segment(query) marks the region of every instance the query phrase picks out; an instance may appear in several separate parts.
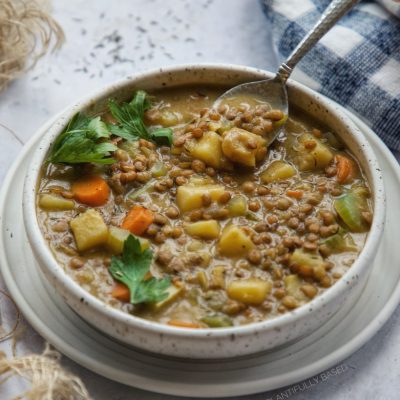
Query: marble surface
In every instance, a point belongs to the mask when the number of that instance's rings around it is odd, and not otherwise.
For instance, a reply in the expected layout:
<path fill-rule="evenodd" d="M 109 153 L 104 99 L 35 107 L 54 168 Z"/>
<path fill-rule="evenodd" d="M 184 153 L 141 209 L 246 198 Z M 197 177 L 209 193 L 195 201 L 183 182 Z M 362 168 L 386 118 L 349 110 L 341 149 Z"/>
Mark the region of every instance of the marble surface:
<path fill-rule="evenodd" d="M 154 67 L 191 62 L 228 62 L 272 69 L 276 66 L 276 58 L 273 54 L 269 29 L 262 13 L 258 0 L 122 0 L 112 3 L 106 0 L 53 0 L 54 16 L 64 28 L 67 40 L 60 52 L 41 61 L 36 68 L 15 82 L 4 92 L 0 94 L 0 184 L 12 161 L 32 134 L 50 117 L 81 96 L 115 80 L 138 71 Z M 293 386 L 266 393 L 245 397 L 250 400 L 284 399 L 381 400 L 399 399 L 400 386 L 400 311 L 399 307 L 390 320 L 369 343 L 337 367 L 335 374 L 319 375 L 318 384 L 304 383 L 297 388 Z M 173 397 L 138 390 L 112 382 L 89 371 L 64 357 L 63 365 L 82 378 L 94 399 L 105 400 L 128 400 L 133 399 L 150 400 L 173 399 Z M 41 351 L 44 344 L 42 338 L 22 320 L 17 350 L 20 355 Z M 25 386 L 23 382 L 14 379 L 0 386 L 0 399 L 9 399 Z M 5 329 L 12 323 L 13 309 L 9 301 L 1 294 L 0 299 L 2 322 Z M 12 341 L 2 341 L 0 349 L 11 355 Z"/>

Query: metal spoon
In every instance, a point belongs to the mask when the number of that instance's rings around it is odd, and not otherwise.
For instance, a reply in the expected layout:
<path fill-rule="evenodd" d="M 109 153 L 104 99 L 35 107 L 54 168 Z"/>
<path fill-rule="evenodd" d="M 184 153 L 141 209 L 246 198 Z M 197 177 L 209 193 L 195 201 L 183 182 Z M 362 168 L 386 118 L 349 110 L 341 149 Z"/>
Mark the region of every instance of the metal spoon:
<path fill-rule="evenodd" d="M 286 82 L 295 66 L 303 57 L 339 19 L 349 11 L 360 0 L 333 0 L 324 12 L 313 28 L 301 41 L 285 61 L 280 66 L 274 78 L 270 79 L 241 84 L 232 88 L 220 96 L 214 103 L 213 108 L 216 108 L 222 104 L 227 104 L 239 96 L 249 96 L 258 98 L 259 100 L 270 104 L 272 108 L 281 109 L 287 116 L 288 110 L 288 103 L 286 86 Z M 267 137 L 267 145 L 271 144 L 279 134 L 284 125 L 283 123 Z"/>

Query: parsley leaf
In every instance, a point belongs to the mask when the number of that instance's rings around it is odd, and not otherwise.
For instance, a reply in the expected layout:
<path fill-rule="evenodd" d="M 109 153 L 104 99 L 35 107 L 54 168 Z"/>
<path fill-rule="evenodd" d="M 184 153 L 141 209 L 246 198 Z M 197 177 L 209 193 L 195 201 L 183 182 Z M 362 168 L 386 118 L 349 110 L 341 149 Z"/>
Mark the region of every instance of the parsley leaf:
<path fill-rule="evenodd" d="M 108 128 L 114 135 L 119 136 L 127 140 L 137 140 L 141 138 L 154 141 L 159 144 L 167 144 L 172 145 L 172 128 L 162 128 L 151 131 L 147 128 L 143 121 L 144 117 L 144 113 L 151 105 L 146 92 L 139 90 L 135 94 L 132 100 L 128 103 L 117 104 L 114 99 L 110 99 L 108 103 L 109 109 L 113 117 L 118 121 L 119 125 L 108 125 Z"/>
<path fill-rule="evenodd" d="M 90 118 L 78 112 L 70 121 L 65 129 L 54 142 L 49 156 L 47 161 L 54 163 L 67 163 L 71 164 L 80 163 L 89 163 L 110 164 L 115 162 L 115 158 L 109 157 L 110 152 L 117 150 L 116 146 L 108 142 L 99 142 L 98 140 L 104 138 L 108 138 L 110 134 L 105 123 L 100 120 L 100 117 Z"/>
<path fill-rule="evenodd" d="M 113 256 L 109 270 L 113 278 L 125 284 L 130 289 L 130 303 L 135 304 L 150 302 L 156 302 L 164 300 L 169 295 L 166 291 L 170 284 L 170 278 L 158 279 L 153 277 L 145 280 L 145 277 L 149 270 L 153 256 L 153 252 L 148 249 L 142 251 L 139 240 L 134 235 L 129 235 L 124 244 L 122 257 Z"/>
<path fill-rule="evenodd" d="M 159 144 L 166 144 L 170 146 L 172 145 L 173 141 L 173 134 L 172 129 L 168 128 L 160 128 L 151 132 L 151 137 L 152 135 L 153 140 Z"/>
<path fill-rule="evenodd" d="M 108 129 L 106 124 L 102 121 L 101 120 L 99 116 L 90 120 L 87 127 L 88 130 L 90 135 L 92 135 L 93 139 L 106 138 L 110 137 L 110 133 Z"/>

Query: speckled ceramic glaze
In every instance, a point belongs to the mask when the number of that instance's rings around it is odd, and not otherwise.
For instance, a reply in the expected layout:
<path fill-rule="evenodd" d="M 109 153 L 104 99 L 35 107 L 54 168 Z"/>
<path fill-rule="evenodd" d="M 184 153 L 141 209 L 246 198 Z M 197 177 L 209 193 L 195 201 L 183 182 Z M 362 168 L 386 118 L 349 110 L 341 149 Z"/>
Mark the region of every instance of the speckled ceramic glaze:
<path fill-rule="evenodd" d="M 239 327 L 189 330 L 164 325 L 142 319 L 112 308 L 88 293 L 67 275 L 56 261 L 41 233 L 37 220 L 35 205 L 40 168 L 53 141 L 64 128 L 71 117 L 78 111 L 94 111 L 103 109 L 107 99 L 111 96 L 123 99 L 130 96 L 134 89 L 150 90 L 163 87 L 167 88 L 184 84 L 220 84 L 233 86 L 242 82 L 271 77 L 270 73 L 246 67 L 227 65 L 189 65 L 151 71 L 133 76 L 108 87 L 68 108 L 44 136 L 33 156 L 31 165 L 25 180 L 23 209 L 26 228 L 31 247 L 44 274 L 69 305 L 84 319 L 102 331 L 128 344 L 160 354 L 193 358 L 223 358 L 239 356 L 271 349 L 294 341 L 310 333 L 328 321 L 345 303 L 350 304 L 356 301 L 366 282 L 383 230 L 385 211 L 385 200 L 381 172 L 375 156 L 367 141 L 355 125 L 339 109 L 323 100 L 318 94 L 300 84 L 288 81 L 289 103 L 334 129 L 360 161 L 372 189 L 374 206 L 374 219 L 364 248 L 351 268 L 337 283 L 307 304 L 281 316 L 261 322 Z"/>

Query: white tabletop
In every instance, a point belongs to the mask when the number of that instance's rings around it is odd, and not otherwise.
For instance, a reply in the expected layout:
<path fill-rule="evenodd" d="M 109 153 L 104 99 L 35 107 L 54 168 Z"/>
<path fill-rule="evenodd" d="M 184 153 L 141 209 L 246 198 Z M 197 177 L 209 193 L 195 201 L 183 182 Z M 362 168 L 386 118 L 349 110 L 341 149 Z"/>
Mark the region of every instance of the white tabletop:
<path fill-rule="evenodd" d="M 258 0 L 122 0 L 111 2 L 104 0 L 53 0 L 54 16 L 64 28 L 67 40 L 60 52 L 41 61 L 36 68 L 10 86 L 7 90 L 0 94 L 0 184 L 7 169 L 23 145 L 47 119 L 78 98 L 109 83 L 132 73 L 154 67 L 193 62 L 227 62 L 271 69 L 277 64 L 273 53 L 268 25 Z M 373 339 L 336 369 L 336 375 L 319 375 L 318 384 L 308 383 L 248 397 L 249 400 L 312 399 L 352 400 L 356 399 L 387 400 L 400 398 L 400 308 Z M 85 382 L 94 400 L 149 400 L 172 399 L 172 397 L 141 391 L 107 380 L 64 358 L 62 363 Z M 26 329 L 21 335 L 18 346 L 18 355 L 42 351 L 44 340 L 26 324 Z M 14 380 L 0 387 L 0 399 L 8 399 L 24 386 L 18 381 Z M 10 354 L 11 341 L 0 342 L 0 349 Z M 7 316 L 3 311 L 3 322 L 7 323 Z M 7 126 L 12 132 L 1 126 Z"/>

